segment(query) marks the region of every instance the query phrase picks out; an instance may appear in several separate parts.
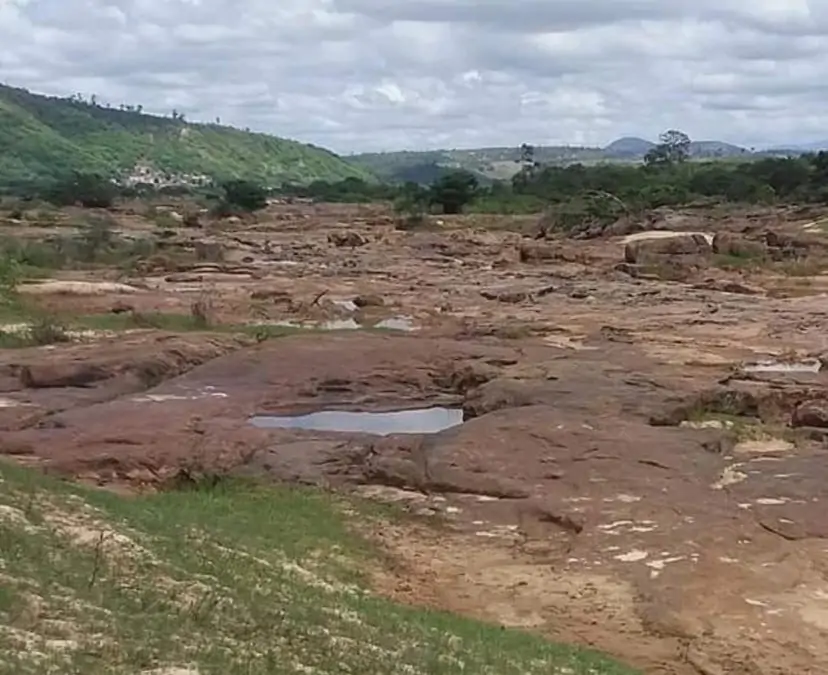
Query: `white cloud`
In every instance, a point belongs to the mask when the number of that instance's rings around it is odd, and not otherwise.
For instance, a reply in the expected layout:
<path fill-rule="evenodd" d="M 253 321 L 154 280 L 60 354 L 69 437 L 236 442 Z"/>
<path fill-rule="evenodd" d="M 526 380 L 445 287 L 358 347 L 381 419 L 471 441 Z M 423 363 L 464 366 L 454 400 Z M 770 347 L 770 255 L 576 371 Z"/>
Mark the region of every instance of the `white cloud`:
<path fill-rule="evenodd" d="M 176 107 L 191 119 L 216 119 L 325 145 L 339 151 L 532 143 L 607 143 L 619 135 L 633 134 L 652 138 L 669 126 L 684 129 L 694 138 L 717 138 L 752 146 L 828 138 L 828 39 L 828 0 L 411 0 L 61 0 L 0 0 L 0 73 L 9 83 L 50 94 L 94 93 L 102 100 L 142 104 L 147 111 L 167 112 Z"/>

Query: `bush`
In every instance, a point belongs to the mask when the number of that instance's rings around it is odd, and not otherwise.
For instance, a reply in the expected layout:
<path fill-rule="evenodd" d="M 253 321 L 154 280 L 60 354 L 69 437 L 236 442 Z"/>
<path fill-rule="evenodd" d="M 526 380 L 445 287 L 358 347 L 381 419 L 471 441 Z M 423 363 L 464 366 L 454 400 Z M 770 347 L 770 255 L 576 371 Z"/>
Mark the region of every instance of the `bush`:
<path fill-rule="evenodd" d="M 461 170 L 448 173 L 433 183 L 430 189 L 431 202 L 440 206 L 444 214 L 457 214 L 462 212 L 463 208 L 475 198 L 479 186 L 477 178 L 471 172 Z"/>
<path fill-rule="evenodd" d="M 41 240 L 13 238 L 0 239 L 0 269 L 13 264 L 20 274 L 24 268 L 50 269 L 81 268 L 98 264 L 109 264 L 134 263 L 137 259 L 149 257 L 156 252 L 155 240 L 144 238 L 131 240 L 120 237 L 112 228 L 112 219 L 104 217 L 89 217 L 84 220 L 80 231 L 76 235 L 55 237 Z"/>
<path fill-rule="evenodd" d="M 250 181 L 244 180 L 231 180 L 222 184 L 223 196 L 223 201 L 227 206 L 238 208 L 248 212 L 254 212 L 265 208 L 267 204 L 268 193 L 266 189 L 259 185 Z"/>
<path fill-rule="evenodd" d="M 95 174 L 76 173 L 69 177 L 58 181 L 45 189 L 43 196 L 45 200 L 60 206 L 66 206 L 78 204 L 87 208 L 110 208 L 118 195 L 118 190 L 117 186 L 105 178 Z"/>
<path fill-rule="evenodd" d="M 70 342 L 71 340 L 68 331 L 64 325 L 55 319 L 49 317 L 45 317 L 38 320 L 28 327 L 24 336 L 27 342 L 36 346 L 40 346 Z"/>

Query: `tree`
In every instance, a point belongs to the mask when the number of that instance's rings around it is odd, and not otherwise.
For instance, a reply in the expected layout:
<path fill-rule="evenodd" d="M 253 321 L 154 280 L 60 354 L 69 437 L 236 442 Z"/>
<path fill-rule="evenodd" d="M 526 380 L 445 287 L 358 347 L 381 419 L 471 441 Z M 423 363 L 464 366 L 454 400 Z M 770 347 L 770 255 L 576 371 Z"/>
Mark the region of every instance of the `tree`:
<path fill-rule="evenodd" d="M 646 154 L 644 160 L 647 165 L 672 165 L 685 162 L 690 157 L 690 151 L 691 139 L 684 133 L 674 129 L 663 132 L 659 137 L 659 143 Z"/>
<path fill-rule="evenodd" d="M 525 167 L 531 167 L 535 165 L 535 147 L 524 142 L 520 148 L 520 157 L 519 162 Z"/>
<path fill-rule="evenodd" d="M 268 194 L 266 189 L 260 185 L 247 180 L 231 180 L 226 182 L 221 186 L 224 193 L 224 200 L 226 204 L 250 212 L 257 211 L 266 207 Z"/>
<path fill-rule="evenodd" d="M 462 212 L 463 207 L 472 201 L 476 195 L 479 186 L 477 178 L 471 172 L 464 170 L 455 170 L 447 173 L 432 184 L 430 188 L 430 200 L 432 204 L 439 204 L 444 214 L 457 214 Z"/>

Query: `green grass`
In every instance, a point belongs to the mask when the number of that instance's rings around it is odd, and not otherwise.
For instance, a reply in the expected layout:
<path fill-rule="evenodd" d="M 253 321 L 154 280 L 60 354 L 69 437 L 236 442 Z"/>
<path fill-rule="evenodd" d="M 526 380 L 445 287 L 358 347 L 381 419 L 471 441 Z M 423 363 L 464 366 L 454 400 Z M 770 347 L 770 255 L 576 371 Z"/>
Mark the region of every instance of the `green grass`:
<path fill-rule="evenodd" d="M 158 170 L 180 175 L 205 175 L 213 177 L 248 177 L 272 184 L 290 181 L 307 183 L 317 179 L 334 181 L 350 177 L 373 179 L 370 171 L 352 164 L 324 149 L 264 134 L 238 130 L 216 124 L 195 124 L 142 113 L 35 94 L 25 90 L 0 85 L 0 180 L 0 184 L 15 185 L 42 178 L 63 175 L 72 170 L 112 175 L 130 170 L 139 162 L 148 162 Z"/>
<path fill-rule="evenodd" d="M 740 256 L 729 254 L 715 254 L 712 259 L 713 265 L 721 269 L 728 270 L 755 270 L 767 265 L 767 261 L 754 256 Z"/>
<path fill-rule="evenodd" d="M 445 614 L 402 607 L 368 593 L 365 566 L 378 564 L 378 552 L 348 527 L 346 511 L 364 519 L 380 518 L 376 509 L 309 490 L 227 483 L 214 488 L 164 493 L 133 499 L 73 486 L 10 465 L 0 464 L 0 674 L 16 675 L 53 673 L 116 674 L 185 666 L 200 674 L 233 675 L 320 673 L 442 675 L 465 673 L 500 675 L 634 675 L 635 671 L 591 651 L 550 643 L 538 637 Z"/>
<path fill-rule="evenodd" d="M 757 272 L 761 270 L 765 270 L 786 276 L 804 278 L 823 274 L 828 267 L 828 260 L 818 257 L 777 262 L 772 260 L 755 256 L 739 256 L 727 254 L 715 254 L 713 258 L 713 265 L 724 270 L 748 272 Z"/>
<path fill-rule="evenodd" d="M 84 331 L 111 332 L 115 333 L 140 329 L 154 329 L 178 333 L 195 332 L 241 333 L 262 340 L 292 335 L 307 329 L 297 328 L 291 326 L 205 323 L 202 319 L 191 314 L 167 313 L 150 313 L 96 314 L 82 315 L 46 314 L 15 303 L 0 306 L 0 348 L 19 348 L 48 345 L 72 340 L 72 332 Z M 20 330 L 3 329 L 2 324 L 25 324 L 29 326 Z"/>
<path fill-rule="evenodd" d="M 194 314 L 152 312 L 148 313 L 118 313 L 76 315 L 65 313 L 45 313 L 32 306 L 28 306 L 19 297 L 9 302 L 0 303 L 0 348 L 21 348 L 54 344 L 71 341 L 75 332 L 87 331 L 121 333 L 129 330 L 152 329 L 178 333 L 195 332 L 226 333 L 244 334 L 260 341 L 300 334 L 351 332 L 355 329 L 332 330 L 313 326 L 288 326 L 262 323 L 253 324 L 212 322 Z M 388 334 L 397 332 L 392 329 L 365 326 L 358 331 Z M 26 328 L 21 330 L 3 329 L 4 324 L 27 324 Z"/>

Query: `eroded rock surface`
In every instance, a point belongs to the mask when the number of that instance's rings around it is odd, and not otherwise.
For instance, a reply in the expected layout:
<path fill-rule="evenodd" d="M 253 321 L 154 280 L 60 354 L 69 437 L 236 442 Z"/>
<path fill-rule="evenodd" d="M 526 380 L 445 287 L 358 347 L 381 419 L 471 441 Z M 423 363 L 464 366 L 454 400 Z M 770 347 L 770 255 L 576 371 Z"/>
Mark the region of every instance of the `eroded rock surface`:
<path fill-rule="evenodd" d="M 828 671 L 828 629 L 826 381 L 823 369 L 745 369 L 745 363 L 795 363 L 825 354 L 824 275 L 785 276 L 786 267 L 739 271 L 717 267 L 716 256 L 757 258 L 764 265 L 816 264 L 825 242 L 779 224 L 779 214 L 718 218 L 663 213 L 656 224 L 671 236 L 630 241 L 606 227 L 587 240 L 528 241 L 479 221 L 449 221 L 444 230 L 399 232 L 389 216 L 363 211 L 323 211 L 289 209 L 220 241 L 226 262 L 141 279 L 140 291 L 42 298 L 46 307 L 107 312 L 120 301 L 136 312 L 188 310 L 209 276 L 217 319 L 242 323 L 314 322 L 315 330 L 264 342 L 217 333 L 170 335 L 148 330 L 88 338 L 87 343 L 4 351 L 0 357 L 0 451 L 20 461 L 102 484 L 148 489 L 219 473 L 332 487 L 408 504 L 415 512 L 447 518 L 450 530 L 380 532 L 387 547 L 402 556 L 418 587 L 388 591 L 416 602 L 421 589 L 432 589 L 436 604 L 606 649 L 655 674 L 780 675 Z M 374 435 L 257 428 L 247 422 L 256 414 L 301 414 L 326 409 L 377 411 L 438 405 L 464 409 L 467 422 L 435 434 Z M 365 332 L 358 330 L 401 315 L 418 331 Z M 325 333 L 325 322 L 349 328 Z"/>

